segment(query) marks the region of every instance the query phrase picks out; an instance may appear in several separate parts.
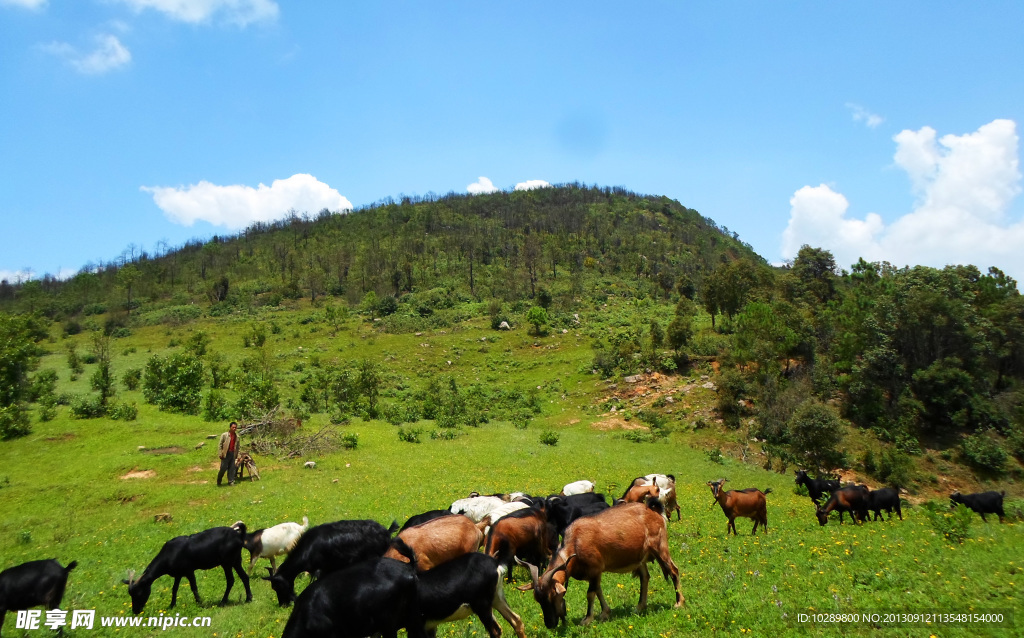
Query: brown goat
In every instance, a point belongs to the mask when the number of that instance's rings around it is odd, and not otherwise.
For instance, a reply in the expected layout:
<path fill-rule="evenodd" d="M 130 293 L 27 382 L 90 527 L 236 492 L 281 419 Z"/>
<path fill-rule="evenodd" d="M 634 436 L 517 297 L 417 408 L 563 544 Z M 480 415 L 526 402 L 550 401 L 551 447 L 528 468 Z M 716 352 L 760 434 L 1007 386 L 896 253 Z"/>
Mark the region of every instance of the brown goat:
<path fill-rule="evenodd" d="M 389 549 L 385 552 L 384 557 L 395 559 L 406 563 L 411 562 L 394 546 L 397 541 L 403 541 L 414 553 L 418 571 L 425 571 L 468 553 L 476 552 L 481 546 L 483 539 L 483 529 L 490 524 L 490 518 L 486 517 L 479 523 L 475 523 L 465 515 L 454 515 L 434 519 L 406 529 L 400 533 Z"/>
<path fill-rule="evenodd" d="M 623 496 L 622 501 L 626 503 L 644 503 L 648 497 L 658 499 L 660 493 L 660 489 L 656 484 L 648 483 L 637 484 L 638 481 L 642 481 L 644 479 L 636 479 L 633 484 L 626 491 Z"/>
<path fill-rule="evenodd" d="M 541 605 L 546 627 L 552 629 L 565 622 L 567 612 L 564 598 L 570 578 L 588 581 L 589 586 L 587 594 L 588 610 L 580 624 L 586 625 L 594 620 L 594 598 L 599 600 L 602 609 L 599 619 L 604 620 L 610 619 L 610 610 L 600 585 L 603 572 L 632 573 L 640 578 L 641 587 L 638 611 L 646 610 L 649 575 L 647 563 L 657 560 L 665 577 L 672 581 L 676 596 L 675 607 L 681 607 L 685 601 L 680 591 L 678 570 L 668 551 L 666 522 L 662 516 L 642 503 L 629 503 L 608 509 L 593 515 L 579 518 L 566 529 L 564 541 L 548 568 L 541 576 L 537 566 L 526 564 L 531 573 L 532 585 L 522 589 L 533 588 L 535 600 Z"/>
<path fill-rule="evenodd" d="M 497 559 L 500 564 L 506 566 L 511 574 L 514 559 L 518 557 L 527 562 L 546 566 L 553 552 L 557 549 L 558 535 L 553 525 L 548 522 L 545 511 L 533 507 L 513 512 L 501 518 L 491 526 L 486 538 L 484 553 Z"/>
<path fill-rule="evenodd" d="M 827 524 L 829 514 L 833 511 L 839 511 L 841 525 L 844 512 L 849 512 L 855 523 L 862 523 L 868 516 L 868 503 L 869 487 L 852 485 L 834 491 L 824 506 L 816 505 L 816 516 L 821 526 Z"/>
<path fill-rule="evenodd" d="M 748 488 L 741 490 L 722 491 L 722 487 L 727 480 L 723 478 L 712 482 L 707 482 L 715 499 L 721 507 L 728 519 L 727 530 L 727 536 L 731 528 L 733 535 L 738 535 L 735 525 L 735 518 L 740 517 L 750 518 L 755 522 L 751 534 L 755 533 L 759 524 L 767 534 L 766 500 L 765 496 L 771 492 L 771 487 L 763 491 L 756 488 Z"/>

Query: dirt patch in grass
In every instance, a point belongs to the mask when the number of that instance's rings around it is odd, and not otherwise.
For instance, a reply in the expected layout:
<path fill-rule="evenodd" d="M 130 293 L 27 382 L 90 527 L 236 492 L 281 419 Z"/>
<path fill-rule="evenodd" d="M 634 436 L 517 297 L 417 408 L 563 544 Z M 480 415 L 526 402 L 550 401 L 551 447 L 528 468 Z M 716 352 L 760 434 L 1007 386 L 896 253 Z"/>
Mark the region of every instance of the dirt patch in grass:
<path fill-rule="evenodd" d="M 133 470 L 120 477 L 123 480 L 129 479 L 144 478 L 152 478 L 156 476 L 156 472 L 153 470 L 147 470 L 141 471 L 137 470 Z"/>
<path fill-rule="evenodd" d="M 152 448 L 147 448 L 140 451 L 147 454 L 156 455 L 181 454 L 187 451 L 185 449 L 177 446 L 166 446 L 168 447 Z"/>
<path fill-rule="evenodd" d="M 650 428 L 640 423 L 628 422 L 621 418 L 614 417 L 591 423 L 591 428 L 601 431 L 620 430 L 639 430 L 646 431 Z"/>

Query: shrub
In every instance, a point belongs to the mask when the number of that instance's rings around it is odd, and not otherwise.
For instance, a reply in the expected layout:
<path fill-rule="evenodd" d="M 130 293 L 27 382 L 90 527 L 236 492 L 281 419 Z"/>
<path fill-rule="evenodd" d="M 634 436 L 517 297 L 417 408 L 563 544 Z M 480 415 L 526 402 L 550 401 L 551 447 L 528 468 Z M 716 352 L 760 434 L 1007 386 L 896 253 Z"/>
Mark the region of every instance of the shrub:
<path fill-rule="evenodd" d="M 817 473 L 845 466 L 845 453 L 839 449 L 843 439 L 843 421 L 833 408 L 815 399 L 808 399 L 799 405 L 788 424 L 791 451 L 795 457 L 805 465 L 815 469 Z"/>
<path fill-rule="evenodd" d="M 398 435 L 399 440 L 408 443 L 420 443 L 420 437 L 422 430 L 418 428 L 399 428 Z"/>
<path fill-rule="evenodd" d="M 341 438 L 340 444 L 343 449 L 350 449 L 348 450 L 356 449 L 358 445 L 358 434 L 354 433 L 345 433 Z"/>
<path fill-rule="evenodd" d="M 222 421 L 230 418 L 230 411 L 227 399 L 220 391 L 212 389 L 206 395 L 203 405 L 203 421 L 214 422 Z"/>
<path fill-rule="evenodd" d="M 724 464 L 724 457 L 722 454 L 720 447 L 716 447 L 715 449 L 706 451 L 706 458 L 710 461 L 719 465 Z"/>
<path fill-rule="evenodd" d="M 125 421 L 133 421 L 137 419 L 138 413 L 138 407 L 136 403 L 120 402 L 116 402 L 109 407 L 107 413 L 111 419 Z"/>
<path fill-rule="evenodd" d="M 430 438 L 434 440 L 442 440 L 447 441 L 454 440 L 465 433 L 455 429 L 438 430 L 436 429 L 431 431 Z"/>
<path fill-rule="evenodd" d="M 191 354 L 183 352 L 166 357 L 155 355 L 147 362 L 143 380 L 143 392 L 147 402 L 157 405 L 163 411 L 197 414 L 200 406 L 203 381 L 203 365 L 200 359 Z"/>
<path fill-rule="evenodd" d="M 27 435 L 31 433 L 31 428 L 28 415 L 20 404 L 14 404 L 12 405 L 0 407 L 0 439 L 7 440 Z"/>
<path fill-rule="evenodd" d="M 556 446 L 558 443 L 560 438 L 559 434 L 551 430 L 548 430 L 543 432 L 540 436 L 540 443 L 550 446 Z"/>
<path fill-rule="evenodd" d="M 908 486 L 913 478 L 913 462 L 907 454 L 895 449 L 886 449 L 879 456 L 875 476 L 884 483 L 889 486 L 897 488 Z"/>
<path fill-rule="evenodd" d="M 106 415 L 107 407 L 98 396 L 94 399 L 88 396 L 79 396 L 72 400 L 70 407 L 70 411 L 73 418 L 82 419 L 100 418 Z"/>
<path fill-rule="evenodd" d="M 126 389 L 132 391 L 137 390 L 141 381 L 142 371 L 138 368 L 129 368 L 122 376 L 122 383 Z"/>
<path fill-rule="evenodd" d="M 978 469 L 991 471 L 997 473 L 1003 473 L 1008 456 L 992 433 L 978 433 L 973 435 L 965 437 L 961 444 L 961 452 L 965 460 L 971 465 Z"/>
<path fill-rule="evenodd" d="M 950 510 L 933 501 L 929 501 L 923 507 L 925 515 L 935 532 L 942 535 L 948 540 L 962 544 L 970 535 L 970 528 L 974 515 L 971 509 L 959 503 L 955 509 Z"/>

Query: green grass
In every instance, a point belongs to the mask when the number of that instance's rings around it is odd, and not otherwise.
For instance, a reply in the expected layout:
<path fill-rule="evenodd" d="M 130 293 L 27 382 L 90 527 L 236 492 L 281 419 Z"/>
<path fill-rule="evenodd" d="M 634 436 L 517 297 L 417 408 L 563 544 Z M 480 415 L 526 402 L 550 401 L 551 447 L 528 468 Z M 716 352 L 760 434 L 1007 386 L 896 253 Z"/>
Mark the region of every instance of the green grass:
<path fill-rule="evenodd" d="M 72 420 L 63 406 L 54 421 L 34 424 L 31 436 L 0 444 L 0 570 L 33 559 L 76 560 L 62 608 L 96 609 L 98 615 L 130 614 L 129 596 L 121 580 L 131 568 L 140 573 L 168 538 L 242 520 L 252 529 L 309 516 L 312 525 L 347 518 L 373 518 L 385 524 L 446 505 L 472 491 L 556 492 L 566 482 L 588 477 L 610 496 L 618 496 L 635 476 L 655 471 L 676 475 L 684 520 L 668 524 L 671 554 L 680 571 L 686 607 L 673 610 L 670 584 L 652 576 L 649 612 L 636 615 L 639 582 L 627 575 L 606 574 L 603 585 L 614 618 L 584 629 L 577 624 L 585 611 L 586 584 L 574 580 L 568 587 L 569 627 L 553 634 L 569 636 L 678 636 L 722 631 L 734 635 L 869 635 L 870 627 L 815 628 L 795 622 L 799 612 L 1011 610 L 1024 623 L 1024 526 L 1011 515 L 1021 501 L 1007 503 L 1007 524 L 974 520 L 969 538 L 960 546 L 935 535 L 921 508 L 904 507 L 904 521 L 818 526 L 809 499 L 794 494 L 792 478 L 745 465 L 727 453 L 721 465 L 708 459 L 707 450 L 736 440 L 703 430 L 695 435 L 683 427 L 715 399 L 711 391 L 698 389 L 686 399 L 693 404 L 667 440 L 653 443 L 628 443 L 619 432 L 591 428 L 605 410 L 590 407 L 606 394 L 606 384 L 587 373 L 592 356 L 585 328 L 536 339 L 521 329 L 495 334 L 482 318 L 455 329 L 416 335 L 382 335 L 354 319 L 333 339 L 323 325 L 299 323 L 309 309 L 290 312 L 267 313 L 283 330 L 267 338 L 288 394 L 295 392 L 297 362 L 373 359 L 389 368 L 387 400 L 400 394 L 396 387 L 419 388 L 433 375 L 453 375 L 463 387 L 480 382 L 510 389 L 540 388 L 543 410 L 524 430 L 496 420 L 447 442 L 424 435 L 417 446 L 399 441 L 396 426 L 354 419 L 344 430 L 358 434 L 359 447 L 318 458 L 316 470 L 303 469 L 303 459 L 256 458 L 264 480 L 217 489 L 216 441 L 205 436 L 222 432 L 227 424 L 160 412 L 119 385 L 117 400 L 139 403 L 137 421 Z M 264 581 L 253 580 L 254 603 L 240 605 L 244 592 L 237 581 L 228 607 L 217 607 L 225 582 L 218 570 L 196 574 L 204 605 L 196 604 L 186 586 L 179 591 L 177 614 L 213 617 L 209 630 L 167 629 L 167 635 L 279 637 L 288 616 Z M 134 336 L 112 343 L 116 377 L 201 328 L 213 337 L 212 349 L 235 363 L 247 354 L 241 337 L 252 318 L 230 317 L 170 330 L 162 326 L 134 329 Z M 726 521 L 704 482 L 725 476 L 731 488 L 768 487 L 769 534 L 750 537 L 751 521 L 739 520 L 740 537 L 725 536 Z M 903 627 L 883 630 L 886 636 L 1020 636 L 1019 625 L 1011 629 Z M 528 636 L 548 635 L 531 594 L 506 587 L 509 603 L 525 619 Z M 41 363 L 58 371 L 61 392 L 86 393 L 93 365 L 75 383 L 69 383 L 61 341 Z M 166 612 L 172 580 L 157 580 L 145 614 Z M 484 635 L 478 620 L 441 626 L 440 636 Z M 66 631 L 67 635 L 145 635 L 165 634 L 147 629 Z M 4 636 L 41 635 L 14 629 L 14 614 L 7 615 Z M 153 478 L 121 479 L 129 471 L 155 471 Z M 541 444 L 541 432 L 557 433 L 557 446 Z M 327 418 L 317 414 L 304 427 L 314 432 Z M 180 448 L 180 453 L 152 454 L 139 448 Z M 154 523 L 155 513 L 171 513 L 172 523 Z M 85 352 L 86 335 L 79 335 L 79 353 Z M 426 435 L 434 424 L 418 422 Z"/>

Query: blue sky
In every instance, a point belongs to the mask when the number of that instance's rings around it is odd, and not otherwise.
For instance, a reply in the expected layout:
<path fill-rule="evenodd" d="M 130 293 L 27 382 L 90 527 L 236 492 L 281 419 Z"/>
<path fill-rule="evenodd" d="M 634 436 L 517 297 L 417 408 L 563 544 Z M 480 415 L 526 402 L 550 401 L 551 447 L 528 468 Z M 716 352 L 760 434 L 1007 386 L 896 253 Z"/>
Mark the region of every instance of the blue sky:
<path fill-rule="evenodd" d="M 845 268 L 860 256 L 897 265 L 967 263 L 997 267 L 1024 280 L 1024 206 L 1021 202 L 1019 129 L 1024 117 L 1024 3 L 880 2 L 837 3 L 693 2 L 285 2 L 272 0 L 0 0 L 0 277 L 14 279 L 75 272 L 90 263 L 113 261 L 127 249 L 154 251 L 286 214 L 363 205 L 390 196 L 503 189 L 576 180 L 672 197 L 734 231 L 772 263 L 791 258 L 803 243 L 828 248 Z"/>

